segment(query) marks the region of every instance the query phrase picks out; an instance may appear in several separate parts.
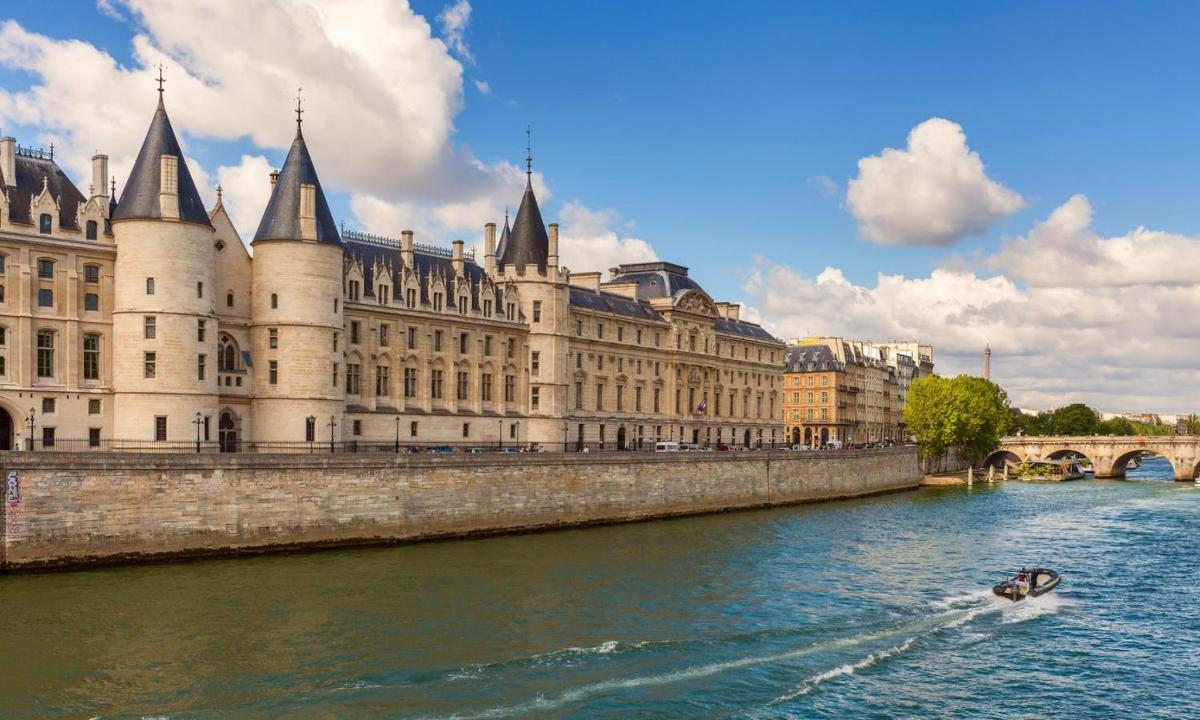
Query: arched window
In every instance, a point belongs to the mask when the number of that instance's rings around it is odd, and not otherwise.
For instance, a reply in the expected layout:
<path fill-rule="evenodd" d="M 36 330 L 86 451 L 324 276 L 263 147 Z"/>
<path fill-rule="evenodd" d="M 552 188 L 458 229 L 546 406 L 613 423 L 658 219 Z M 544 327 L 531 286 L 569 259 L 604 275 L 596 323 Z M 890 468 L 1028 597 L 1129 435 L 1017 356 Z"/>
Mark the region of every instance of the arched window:
<path fill-rule="evenodd" d="M 238 370 L 238 353 L 236 345 L 232 339 L 227 335 L 222 335 L 219 342 L 218 361 L 218 366 L 219 372 L 234 372 Z"/>
<path fill-rule="evenodd" d="M 234 299 L 234 295 L 232 291 L 228 291 L 226 297 L 226 307 L 233 307 Z"/>
<path fill-rule="evenodd" d="M 42 234 L 50 234 L 52 231 L 52 216 L 47 213 L 42 213 L 39 218 L 39 232 Z"/>
<path fill-rule="evenodd" d="M 98 225 L 97 222 L 93 220 L 89 220 L 86 224 L 86 239 L 91 240 L 97 240 Z"/>
<path fill-rule="evenodd" d="M 273 293 L 271 295 L 271 309 L 278 309 L 278 298 L 277 294 Z"/>

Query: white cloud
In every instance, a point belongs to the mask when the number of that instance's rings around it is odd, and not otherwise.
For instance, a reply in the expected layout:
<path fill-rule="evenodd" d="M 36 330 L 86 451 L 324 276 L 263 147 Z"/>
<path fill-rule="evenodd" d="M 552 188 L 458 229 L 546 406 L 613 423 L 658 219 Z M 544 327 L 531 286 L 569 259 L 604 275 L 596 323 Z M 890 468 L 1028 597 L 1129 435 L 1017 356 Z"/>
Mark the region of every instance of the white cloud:
<path fill-rule="evenodd" d="M 468 0 L 458 0 L 454 4 L 444 8 L 437 18 L 441 25 L 443 38 L 451 50 L 459 57 L 469 63 L 474 64 L 474 59 L 465 41 L 465 32 L 469 22 L 472 8 Z"/>
<path fill-rule="evenodd" d="M 124 67 L 106 52 L 84 41 L 56 39 L 28 31 L 13 20 L 0 25 L 0 65 L 34 78 L 26 88 L 0 91 L 0 126 L 37 126 L 40 135 L 25 142 L 55 143 L 66 168 L 75 177 L 89 177 L 88 159 L 95 150 L 110 154 L 110 166 L 120 185 L 131 167 L 157 99 L 151 66 L 166 64 L 166 103 L 186 154 L 190 138 L 250 143 L 262 150 L 286 151 L 295 133 L 291 111 L 297 86 L 304 86 L 304 131 L 327 192 L 341 190 L 389 203 L 409 204 L 443 216 L 470 215 L 477 221 L 480 207 L 500 208 L 520 197 L 510 182 L 521 170 L 508 163 L 484 163 L 453 139 L 455 117 L 463 105 L 463 68 L 424 20 L 405 4 L 382 0 L 258 0 L 254 22 L 247 22 L 242 0 L 178 3 L 171 0 L 109 0 L 107 8 L 125 12 L 134 31 L 131 65 Z M 470 16 L 470 4 L 461 1 L 442 12 L 441 23 L 452 44 L 460 42 Z M 251 233 L 258 220 L 239 223 L 239 231 Z M 193 164 L 194 174 L 212 175 L 214 171 Z M 262 209 L 238 209 L 244 220 Z M 202 189 L 211 203 L 211 182 Z M 237 192 L 228 186 L 230 205 Z M 354 207 L 373 205 L 351 199 Z"/>
<path fill-rule="evenodd" d="M 945 119 L 932 118 L 912 128 L 906 149 L 885 149 L 880 155 L 861 158 L 858 163 L 859 174 L 848 183 L 847 201 L 864 237 L 883 245 L 950 245 L 966 237 L 982 234 L 995 221 L 1024 207 L 1024 198 L 987 177 L 980 156 L 969 149 L 961 126 Z"/>
<path fill-rule="evenodd" d="M 642 262 L 656 260 L 657 255 L 649 243 L 639 238 L 621 236 L 614 228 L 619 218 L 612 210 L 591 210 L 576 202 L 567 202 L 559 213 L 561 221 L 559 249 L 562 264 L 576 272 L 605 271 L 622 263 Z"/>
<path fill-rule="evenodd" d="M 275 169 L 267 159 L 260 155 L 253 156 L 243 155 L 237 165 L 219 167 L 217 173 L 218 181 L 223 190 L 223 204 L 235 227 L 247 243 L 251 240 L 258 227 L 264 209 L 269 199 L 271 190 L 269 182 L 270 173 Z"/>
<path fill-rule="evenodd" d="M 827 175 L 818 175 L 813 177 L 808 178 L 808 184 L 816 189 L 822 195 L 826 197 L 834 197 L 839 192 L 839 186 L 837 182 Z"/>
<path fill-rule="evenodd" d="M 872 284 L 854 284 L 837 268 L 828 268 L 813 278 L 759 256 L 743 287 L 757 311 L 769 319 L 768 326 L 780 336 L 835 335 L 871 340 L 916 339 L 933 344 L 939 373 L 981 372 L 982 350 L 989 343 L 993 350 L 992 377 L 1008 390 L 1016 403 L 1041 409 L 1079 400 L 1107 410 L 1191 411 L 1200 401 L 1200 372 L 1193 358 L 1200 331 L 1194 320 L 1200 312 L 1200 274 L 1184 283 L 1170 256 L 1147 253 L 1139 260 L 1144 267 L 1127 271 L 1121 282 L 1080 285 L 1076 275 L 1103 272 L 1096 259 L 1122 257 L 1114 248 L 1125 248 L 1128 236 L 1103 241 L 1090 234 L 1086 199 L 1079 195 L 1058 208 L 1026 237 L 1010 242 L 997 254 L 997 267 L 1020 256 L 1022 247 L 1047 242 L 1046 235 L 1092 238 L 1089 242 L 1054 244 L 1053 266 L 1036 273 L 1023 265 L 1009 275 L 985 276 L 961 269 L 937 268 L 927 277 L 878 274 Z M 1167 236 L 1194 256 L 1200 249 L 1200 240 L 1139 229 L 1131 236 Z M 1131 287 L 1134 273 L 1145 279 Z"/>
<path fill-rule="evenodd" d="M 1028 235 L 1008 243 L 997 253 L 988 259 L 988 266 L 1029 285 L 1044 286 L 1077 287 L 1153 285 L 1192 285 L 1200 280 L 1200 239 L 1139 227 L 1123 236 L 1103 239 L 1091 231 L 1092 209 L 1086 196 L 1076 195 L 1032 229 Z"/>
<path fill-rule="evenodd" d="M 490 95 L 493 93 L 489 83 L 485 80 L 477 79 L 473 81 L 476 88 L 479 92 L 485 95 Z"/>
<path fill-rule="evenodd" d="M 103 15 L 117 21 L 122 22 L 126 20 L 125 16 L 115 7 L 112 0 L 96 0 L 96 9 Z"/>

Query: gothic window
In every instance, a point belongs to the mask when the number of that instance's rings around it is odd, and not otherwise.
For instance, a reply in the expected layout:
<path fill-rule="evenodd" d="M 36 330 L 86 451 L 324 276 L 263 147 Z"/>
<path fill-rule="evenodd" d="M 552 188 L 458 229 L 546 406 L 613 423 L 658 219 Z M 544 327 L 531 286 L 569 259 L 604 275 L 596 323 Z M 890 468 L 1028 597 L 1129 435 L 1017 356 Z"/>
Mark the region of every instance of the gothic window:
<path fill-rule="evenodd" d="M 97 222 L 93 220 L 89 220 L 86 224 L 86 239 L 91 240 L 97 240 L 98 225 Z"/>
<path fill-rule="evenodd" d="M 234 295 L 232 291 L 228 291 L 226 295 L 226 307 L 233 307 Z"/>
<path fill-rule="evenodd" d="M 237 362 L 238 358 L 238 354 L 235 345 L 230 337 L 226 335 L 222 335 L 220 339 L 218 351 L 218 368 L 220 372 L 233 372 L 237 370 L 238 366 Z"/>
<path fill-rule="evenodd" d="M 52 231 L 52 215 L 44 213 L 39 216 L 39 230 L 40 234 L 50 234 Z"/>

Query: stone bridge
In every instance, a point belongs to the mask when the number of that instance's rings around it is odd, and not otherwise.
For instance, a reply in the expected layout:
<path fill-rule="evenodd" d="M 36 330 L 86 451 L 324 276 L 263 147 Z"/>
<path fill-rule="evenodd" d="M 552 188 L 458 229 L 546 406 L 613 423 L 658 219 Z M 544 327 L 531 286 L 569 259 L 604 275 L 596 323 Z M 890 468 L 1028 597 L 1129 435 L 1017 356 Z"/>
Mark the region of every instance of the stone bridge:
<path fill-rule="evenodd" d="M 1170 460 L 1174 469 L 1175 480 L 1192 482 L 1197 476 L 1200 459 L 1200 436 L 1175 435 L 1171 436 L 1028 436 L 1003 438 L 998 449 L 987 459 L 986 464 L 999 466 L 1006 460 L 1015 461 L 1061 459 L 1075 454 L 1082 455 L 1093 463 L 1096 478 L 1124 477 L 1128 461 L 1146 450 Z"/>

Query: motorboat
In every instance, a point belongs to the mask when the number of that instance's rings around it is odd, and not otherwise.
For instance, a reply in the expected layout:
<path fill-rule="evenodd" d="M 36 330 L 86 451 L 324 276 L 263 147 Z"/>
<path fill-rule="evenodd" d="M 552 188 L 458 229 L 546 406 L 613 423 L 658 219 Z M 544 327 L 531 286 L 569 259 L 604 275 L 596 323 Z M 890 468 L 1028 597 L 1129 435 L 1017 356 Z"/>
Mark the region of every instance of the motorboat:
<path fill-rule="evenodd" d="M 1059 585 L 1061 579 L 1057 571 L 1047 568 L 1024 568 L 993 587 L 993 592 L 998 596 L 1017 602 L 1030 597 L 1037 597 L 1052 591 Z"/>

